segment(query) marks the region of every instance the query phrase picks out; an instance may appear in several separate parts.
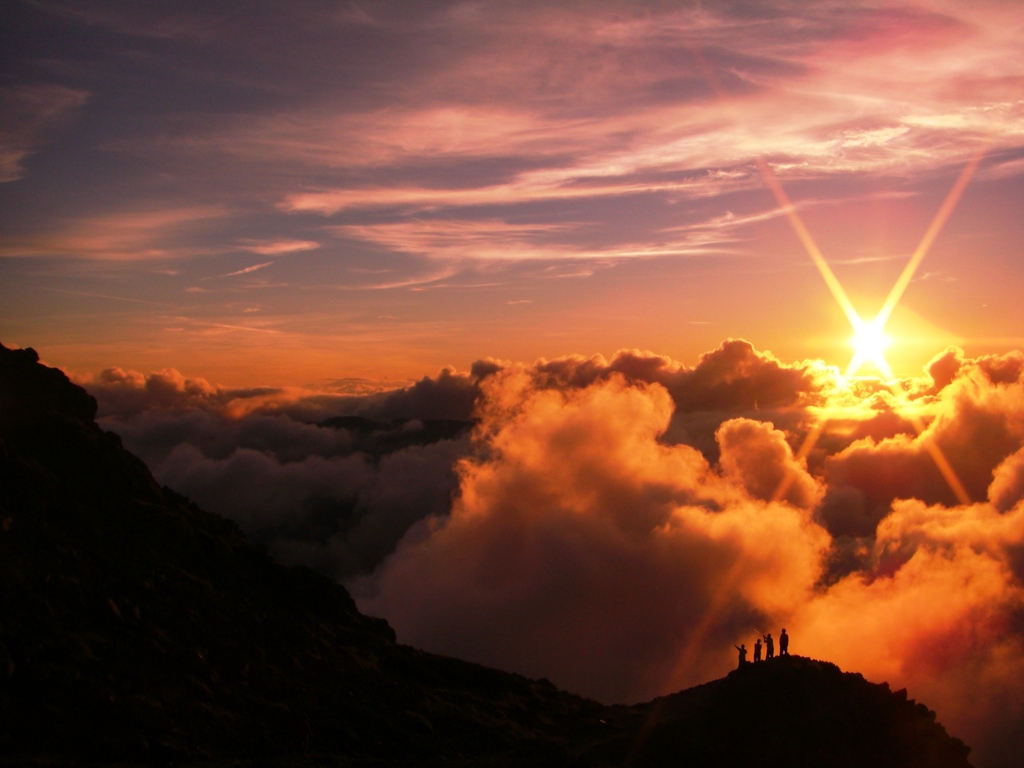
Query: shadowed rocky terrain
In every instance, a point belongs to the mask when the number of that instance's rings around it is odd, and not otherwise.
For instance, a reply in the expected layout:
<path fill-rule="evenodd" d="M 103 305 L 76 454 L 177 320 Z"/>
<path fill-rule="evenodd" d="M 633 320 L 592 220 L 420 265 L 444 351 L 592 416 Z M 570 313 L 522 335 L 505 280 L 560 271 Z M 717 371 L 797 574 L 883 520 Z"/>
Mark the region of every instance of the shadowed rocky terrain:
<path fill-rule="evenodd" d="M 59 371 L 40 365 L 35 351 L 0 348 L 0 764 L 73 764 L 348 765 L 835 766 L 967 766 L 968 747 L 946 733 L 926 707 L 827 663 L 794 657 L 747 667 L 721 679 L 643 705 L 609 707 L 560 691 L 550 684 L 398 645 L 386 622 L 361 615 L 344 588 L 307 569 L 282 567 L 245 539 L 233 523 L 204 511 L 154 481 L 145 465 L 95 424 L 96 402 Z M 445 435 L 464 424 L 426 425 Z"/>

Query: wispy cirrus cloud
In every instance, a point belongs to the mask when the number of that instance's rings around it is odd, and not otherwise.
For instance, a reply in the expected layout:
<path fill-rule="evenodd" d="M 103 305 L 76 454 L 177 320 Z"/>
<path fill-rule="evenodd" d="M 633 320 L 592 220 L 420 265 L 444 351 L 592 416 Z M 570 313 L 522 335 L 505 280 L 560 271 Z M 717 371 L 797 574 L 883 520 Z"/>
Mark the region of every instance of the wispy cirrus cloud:
<path fill-rule="evenodd" d="M 47 133 L 70 119 L 74 113 L 85 105 L 89 97 L 89 92 L 53 84 L 27 84 L 0 87 L 0 111 L 4 116 L 0 126 L 0 182 L 9 182 L 22 178 L 25 172 L 21 162 L 44 141 Z"/>
<path fill-rule="evenodd" d="M 553 221 L 597 221 L 606 202 L 644 195 L 675 202 L 711 199 L 761 189 L 753 161 L 766 157 L 782 180 L 920 179 L 969 158 L 982 144 L 995 151 L 1024 147 L 1024 65 L 1017 54 L 1021 15 L 1002 5 L 952 6 L 936 3 L 790 7 L 640 9 L 626 3 L 600 4 L 584 15 L 562 8 L 525 9 L 484 4 L 470 8 L 454 5 L 403 13 L 386 4 L 367 12 L 330 13 L 303 5 L 278 24 L 280 34 L 294 38 L 335 64 L 306 73 L 298 91 L 287 68 L 267 76 L 267 93 L 296 91 L 293 98 L 237 109 L 198 109 L 151 132 L 135 132 L 104 143 L 110 152 L 160 160 L 199 186 L 229 188 L 237 200 L 253 200 L 252 193 L 232 180 L 260 179 L 259 205 L 275 204 L 280 211 L 350 217 L 340 225 L 378 231 L 383 223 L 380 217 L 413 211 L 445 211 L 448 218 L 478 219 L 461 209 L 488 208 L 501 219 L 513 208 L 550 204 Z M 214 39 L 243 58 L 252 56 L 266 32 L 250 18 L 229 37 L 219 12 L 130 13 L 62 6 L 56 13 L 144 40 L 162 39 L 197 45 Z M 336 53 L 337 41 L 370 29 L 382 40 L 404 40 L 405 57 L 390 52 L 355 69 Z M 282 233 L 280 237 L 236 237 L 242 248 L 267 255 L 314 250 L 315 238 Z M 476 249 L 532 258 L 537 249 L 507 249 L 507 233 L 494 229 L 489 247 L 478 230 Z M 583 250 L 600 257 L 626 238 L 612 234 L 602 247 L 562 248 L 553 229 L 546 247 L 574 258 Z M 250 86 L 250 80 L 216 62 L 203 81 Z M 628 249 L 635 254 L 691 252 L 650 240 Z M 325 72 L 335 65 L 351 73 L 343 99 Z M 383 81 L 403 86 L 370 87 Z"/>
<path fill-rule="evenodd" d="M 283 240 L 245 240 L 240 247 L 245 250 L 264 255 L 281 255 L 313 250 L 320 248 L 321 244 L 315 241 L 303 240 L 281 239 Z"/>
<path fill-rule="evenodd" d="M 759 188 L 760 180 L 749 168 L 758 157 L 767 157 L 782 178 L 809 179 L 865 174 L 888 175 L 924 174 L 968 159 L 983 145 L 1009 147 L 1024 146 L 1024 99 L 976 107 L 947 109 L 903 107 L 901 111 L 865 109 L 866 93 L 833 100 L 822 96 L 775 93 L 733 104 L 662 108 L 626 118 L 611 117 L 594 125 L 545 127 L 543 118 L 537 118 L 538 131 L 557 133 L 560 146 L 571 140 L 571 150 L 556 152 L 547 167 L 518 171 L 503 182 L 453 186 L 397 184 L 384 187 L 351 186 L 288 193 L 280 205 L 288 211 L 314 211 L 330 215 L 340 211 L 383 207 L 436 209 L 478 206 L 505 206 L 538 202 L 612 197 L 648 193 L 687 197 L 722 195 L 742 189 Z M 417 146 L 424 115 L 413 112 L 404 117 L 410 140 L 395 139 L 404 154 L 385 161 L 411 165 L 445 162 L 450 150 Z M 520 149 L 523 162 L 532 166 L 541 162 L 527 147 L 492 142 L 484 135 L 481 144 L 491 147 L 494 160 Z M 386 162 L 370 148 L 357 154 L 359 161 Z M 460 150 L 473 157 L 479 147 L 458 146 Z M 744 109 L 742 122 L 733 112 Z"/>
<path fill-rule="evenodd" d="M 453 58 L 417 101 L 369 113 L 275 117 L 243 133 L 235 148 L 351 170 L 388 168 L 398 173 L 396 184 L 368 187 L 361 183 L 285 194 L 285 210 L 333 213 L 376 207 L 449 208 L 522 204 L 649 193 L 697 198 L 757 187 L 760 179 L 744 170 L 757 157 L 767 157 L 784 179 L 922 175 L 965 160 L 981 147 L 1015 147 L 1024 144 L 1024 104 L 1017 91 L 1024 70 L 1010 53 L 1016 44 L 997 8 L 961 17 L 926 10 L 851 8 L 847 13 L 749 18 L 693 11 L 623 20 L 600 15 L 580 25 L 555 25 L 545 13 L 523 20 L 503 35 L 483 21 L 485 33 L 497 35 L 494 47 Z M 503 178 L 463 176 L 458 184 L 409 184 L 404 176 L 430 176 L 434 164 L 485 160 L 506 169 Z M 528 29 L 538 56 L 520 68 L 507 68 L 507 47 L 520 42 Z M 473 87 L 486 76 L 516 98 L 483 98 Z M 967 100 L 957 84 L 969 82 L 984 95 Z M 597 59 L 595 45 L 607 46 L 596 73 L 587 66 Z M 452 82 L 465 85 L 461 99 L 452 100 Z M 572 44 L 573 58 L 559 56 L 559 46 Z M 649 95 L 635 102 L 623 93 Z"/>
<path fill-rule="evenodd" d="M 185 255 L 208 254 L 219 250 L 189 239 L 197 225 L 227 216 L 225 208 L 215 206 L 194 206 L 190 207 L 169 207 L 153 210 L 120 212 L 67 222 L 51 233 L 5 237 L 0 242 L 0 256 L 60 256 L 115 260 L 136 260 L 159 259 Z"/>
<path fill-rule="evenodd" d="M 960 284 L 930 280 L 913 285 L 903 309 L 947 327 L 950 336 L 993 345 L 973 353 L 1005 351 L 1006 327 L 1020 327 L 1017 274 L 1024 123 L 1023 13 L 1018 4 L 943 0 L 654 4 L 607 0 L 586 5 L 381 1 L 359 8 L 254 0 L 246 15 L 215 6 L 62 1 L 14 7 L 18 22 L 0 29 L 5 52 L 15 64 L 5 88 L 34 89 L 42 117 L 8 155 L 21 178 L 0 188 L 0 254 L 33 257 L 0 262 L 0 331 L 45 343 L 71 327 L 65 311 L 129 305 L 104 296 L 183 304 L 182 315 L 232 320 L 259 290 L 260 317 L 285 318 L 313 334 L 369 338 L 354 374 L 412 376 L 409 366 L 444 365 L 484 349 L 525 356 L 634 345 L 658 346 L 683 357 L 700 353 L 698 320 L 738 336 L 760 328 L 758 343 L 796 357 L 835 354 L 822 339 L 836 335 L 799 246 L 779 220 L 756 165 L 763 158 L 802 210 L 826 257 L 865 304 L 907 253 L 962 164 L 984 147 L 987 156 L 936 247 L 930 270 L 961 276 Z M 128 315 L 134 329 L 188 326 L 142 315 L 142 303 L 112 320 L 96 320 L 89 337 L 117 339 Z M 231 364 L 266 364 L 286 378 L 298 367 L 272 366 L 271 338 Z M 513 341 L 507 325 L 510 302 L 525 296 L 533 301 L 514 310 L 527 341 Z M 64 270 L 81 297 L 45 291 Z M 273 260 L 276 265 L 216 282 L 200 282 Z M 566 291 L 542 277 L 589 276 Z M 200 346 L 181 342 L 175 364 L 194 359 Z M 615 270 L 615 297 L 607 291 L 606 268 Z M 300 354 L 290 339 L 272 354 Z M 164 334 L 142 345 L 153 350 L 167 341 Z"/>
<path fill-rule="evenodd" d="M 736 242 L 736 236 L 727 232 L 760 217 L 735 217 L 728 214 L 712 222 L 669 228 L 659 233 L 660 239 L 644 242 L 599 243 L 588 247 L 580 232 L 588 228 L 584 225 L 558 224 L 516 224 L 492 220 L 481 221 L 437 219 L 410 220 L 372 225 L 351 225 L 332 227 L 331 231 L 339 236 L 363 240 L 397 251 L 443 259 L 499 261 L 602 259 L 607 260 L 639 257 L 701 255 L 730 252 L 730 244 Z"/>
<path fill-rule="evenodd" d="M 256 264 L 221 276 L 224 277 L 230 277 L 248 274 L 265 268 L 275 263 L 272 261 Z"/>

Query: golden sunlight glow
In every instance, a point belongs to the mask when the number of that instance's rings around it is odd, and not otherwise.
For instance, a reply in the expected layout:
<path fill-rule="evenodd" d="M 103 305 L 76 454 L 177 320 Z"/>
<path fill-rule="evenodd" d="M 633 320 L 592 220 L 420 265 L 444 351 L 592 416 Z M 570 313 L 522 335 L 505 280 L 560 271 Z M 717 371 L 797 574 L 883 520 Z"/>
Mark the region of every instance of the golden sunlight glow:
<path fill-rule="evenodd" d="M 855 351 L 844 375 L 847 379 L 855 375 L 865 363 L 871 363 L 888 379 L 893 378 L 893 373 L 884 355 L 884 351 L 892 344 L 892 339 L 883 332 L 880 316 L 870 323 L 865 323 L 858 318 L 855 328 L 855 335 L 851 341 Z"/>
<path fill-rule="evenodd" d="M 882 308 L 871 323 L 865 323 L 853 306 L 840 283 L 824 258 L 778 179 L 763 158 L 758 161 L 762 176 L 826 283 L 854 329 L 855 335 L 851 342 L 855 352 L 844 374 L 845 380 L 854 376 L 865 363 L 872 363 L 885 378 L 892 393 L 900 401 L 905 394 L 902 383 L 896 379 L 883 351 L 893 342 L 883 331 L 884 327 L 935 239 L 948 219 L 977 168 L 984 153 L 983 149 L 978 151 L 962 171 L 933 218 L 921 242 L 890 292 Z M 933 440 L 924 440 L 923 445 L 961 504 L 971 504 L 970 497 L 955 471 Z M 824 427 L 820 422 L 808 434 L 796 457 L 801 462 L 813 448 Z M 780 482 L 772 499 L 777 501 L 783 497 L 792 481 L 792 473 L 787 473 Z M 919 437 L 926 431 L 926 424 L 915 414 L 903 414 L 908 416 Z"/>

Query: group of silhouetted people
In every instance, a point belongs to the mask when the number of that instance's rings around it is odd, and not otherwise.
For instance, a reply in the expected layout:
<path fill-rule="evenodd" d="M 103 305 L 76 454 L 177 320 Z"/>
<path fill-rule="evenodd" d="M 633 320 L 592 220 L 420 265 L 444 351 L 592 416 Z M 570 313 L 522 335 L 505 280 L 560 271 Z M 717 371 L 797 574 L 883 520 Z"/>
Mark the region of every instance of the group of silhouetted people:
<path fill-rule="evenodd" d="M 762 646 L 762 638 L 758 638 L 755 642 L 753 650 L 753 662 L 756 663 L 762 661 L 762 647 L 765 651 L 765 660 L 774 658 L 775 654 L 775 642 L 770 633 L 763 635 L 764 645 Z M 789 637 L 784 627 L 779 637 L 779 656 L 788 656 Z M 744 643 L 739 646 L 734 646 L 737 650 L 739 654 L 739 666 L 741 667 L 747 664 L 747 650 Z"/>

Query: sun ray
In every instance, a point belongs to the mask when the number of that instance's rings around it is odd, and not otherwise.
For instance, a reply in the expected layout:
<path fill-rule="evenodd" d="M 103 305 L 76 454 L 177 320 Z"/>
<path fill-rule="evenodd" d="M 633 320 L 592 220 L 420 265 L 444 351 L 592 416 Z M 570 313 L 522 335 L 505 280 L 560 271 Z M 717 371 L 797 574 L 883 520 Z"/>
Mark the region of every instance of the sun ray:
<path fill-rule="evenodd" d="M 972 500 L 956 473 L 935 441 L 923 439 L 921 443 L 932 459 L 948 484 L 959 502 L 965 505 L 971 504 Z M 918 436 L 922 437 L 926 426 L 920 417 L 912 412 L 902 414 L 910 421 Z M 905 392 L 900 381 L 896 379 L 889 382 L 889 388 L 896 398 L 904 396 Z"/>
<path fill-rule="evenodd" d="M 967 185 L 973 176 L 985 152 L 983 148 L 972 158 L 964 168 L 933 218 L 924 236 L 891 290 L 876 319 L 880 329 L 886 324 L 891 314 L 897 305 L 919 266 L 927 254 L 931 246 L 955 208 Z"/>
<path fill-rule="evenodd" d="M 860 350 L 855 350 L 854 354 L 849 363 L 843 375 L 845 379 L 850 380 L 848 379 L 852 378 L 864 363 L 864 357 Z"/>
<path fill-rule="evenodd" d="M 821 435 L 827 422 L 825 421 L 819 421 L 809 430 L 795 457 L 796 463 L 803 462 L 813 449 Z M 789 470 L 785 474 L 772 496 L 772 501 L 779 501 L 785 496 L 796 477 L 795 470 Z"/>
<path fill-rule="evenodd" d="M 747 566 L 747 556 L 740 550 L 736 559 L 725 574 L 716 584 L 710 600 L 677 657 L 676 662 L 668 678 L 673 689 L 685 684 L 684 674 L 689 670 L 700 656 L 701 648 L 707 634 L 728 604 L 728 600 L 736 584 L 740 581 Z M 667 703 L 667 699 L 663 697 L 655 700 L 654 704 L 635 736 L 623 764 L 625 766 L 632 766 L 646 741 L 659 721 L 661 713 Z"/>
<path fill-rule="evenodd" d="M 821 253 L 784 189 L 766 162 L 759 157 L 757 161 L 765 182 L 774 195 L 781 209 L 785 212 L 792 227 L 820 272 L 830 290 L 856 332 L 864 324 L 845 291 Z"/>
<path fill-rule="evenodd" d="M 906 395 L 901 382 L 896 378 L 884 354 L 887 339 L 883 332 L 884 327 L 929 249 L 951 214 L 984 155 L 981 149 L 964 168 L 933 218 L 923 238 L 889 294 L 882 308 L 871 323 L 865 323 L 850 301 L 842 286 L 824 258 L 781 184 L 762 157 L 757 160 L 763 178 L 837 301 L 853 327 L 855 334 L 855 350 L 843 378 L 849 379 L 867 362 L 871 362 L 883 375 L 891 392 L 898 399 Z M 960 503 L 969 505 L 972 501 L 956 473 L 936 443 L 925 439 L 922 444 Z M 796 457 L 798 461 L 805 459 L 821 436 L 824 426 L 823 421 L 809 431 Z M 785 474 L 772 497 L 775 502 L 783 497 L 795 478 L 791 470 Z M 926 425 L 914 414 L 908 417 L 920 438 Z"/>

